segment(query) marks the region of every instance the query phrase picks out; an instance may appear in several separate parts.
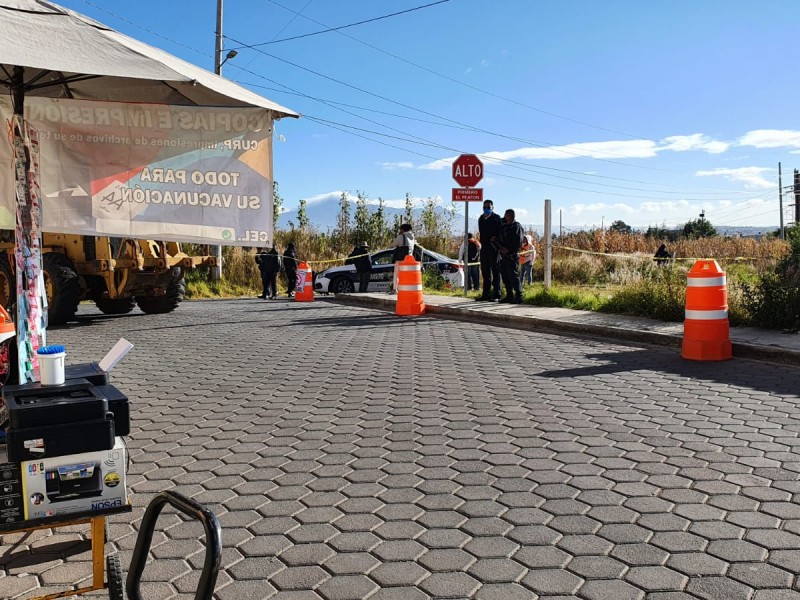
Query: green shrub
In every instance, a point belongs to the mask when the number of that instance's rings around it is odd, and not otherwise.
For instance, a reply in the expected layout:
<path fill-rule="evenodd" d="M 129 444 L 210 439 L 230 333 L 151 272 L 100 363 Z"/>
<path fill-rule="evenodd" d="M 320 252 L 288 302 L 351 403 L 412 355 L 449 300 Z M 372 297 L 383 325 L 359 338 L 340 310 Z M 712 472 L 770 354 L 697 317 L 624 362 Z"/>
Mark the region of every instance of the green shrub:
<path fill-rule="evenodd" d="M 448 283 L 440 272 L 438 268 L 426 268 L 422 270 L 422 279 L 423 287 L 429 290 L 440 291 L 448 287 Z"/>
<path fill-rule="evenodd" d="M 744 304 L 750 314 L 753 324 L 761 327 L 794 331 L 800 330 L 800 226 L 796 225 L 789 230 L 787 235 L 790 245 L 789 253 L 781 259 L 773 271 L 762 275 L 757 283 L 746 282 L 742 284 Z"/>
<path fill-rule="evenodd" d="M 684 319 L 686 278 L 684 271 L 678 267 L 653 268 L 652 277 L 620 288 L 601 308 L 601 312 L 643 316 L 668 321 L 680 321 Z"/>

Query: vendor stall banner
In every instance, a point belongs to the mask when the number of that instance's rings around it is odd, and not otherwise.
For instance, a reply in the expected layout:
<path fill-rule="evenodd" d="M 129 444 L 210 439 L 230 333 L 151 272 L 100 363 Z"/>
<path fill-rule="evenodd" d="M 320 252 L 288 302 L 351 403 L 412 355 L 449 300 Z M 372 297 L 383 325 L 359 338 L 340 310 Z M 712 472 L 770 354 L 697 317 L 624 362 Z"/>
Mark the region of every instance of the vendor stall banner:
<path fill-rule="evenodd" d="M 272 240 L 272 116 L 268 110 L 253 108 L 217 108 L 39 98 L 26 99 L 25 116 L 29 127 L 39 133 L 43 230 L 49 232 L 115 236 L 245 246 L 265 245 Z"/>

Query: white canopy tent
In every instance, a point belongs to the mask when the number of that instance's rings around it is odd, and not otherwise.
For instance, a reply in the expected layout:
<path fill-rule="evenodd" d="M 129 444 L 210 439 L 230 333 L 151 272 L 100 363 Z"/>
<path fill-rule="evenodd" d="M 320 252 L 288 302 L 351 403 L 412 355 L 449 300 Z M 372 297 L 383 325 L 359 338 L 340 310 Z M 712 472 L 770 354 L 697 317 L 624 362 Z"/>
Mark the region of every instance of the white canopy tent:
<path fill-rule="evenodd" d="M 272 111 L 274 118 L 299 117 L 297 113 L 221 77 L 156 48 L 135 40 L 85 16 L 52 3 L 39 0 L 0 0 L 0 83 L 14 90 L 22 84 L 25 95 L 81 99 L 207 106 L 258 107 Z M 15 67 L 24 68 L 23 81 L 15 80 Z"/>

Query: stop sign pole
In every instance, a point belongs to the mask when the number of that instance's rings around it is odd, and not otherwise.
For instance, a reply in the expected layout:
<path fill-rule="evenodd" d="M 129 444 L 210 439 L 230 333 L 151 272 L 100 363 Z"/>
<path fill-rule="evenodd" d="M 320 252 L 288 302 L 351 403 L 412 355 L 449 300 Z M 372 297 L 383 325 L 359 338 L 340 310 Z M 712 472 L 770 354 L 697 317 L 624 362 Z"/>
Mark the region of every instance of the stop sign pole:
<path fill-rule="evenodd" d="M 483 163 L 475 154 L 462 154 L 452 163 L 452 178 L 460 185 L 461 189 L 453 189 L 453 201 L 464 201 L 465 213 L 464 246 L 463 268 L 464 272 L 464 297 L 468 296 L 469 244 L 468 240 L 469 228 L 469 201 L 482 201 L 482 189 L 472 189 L 483 179 Z"/>

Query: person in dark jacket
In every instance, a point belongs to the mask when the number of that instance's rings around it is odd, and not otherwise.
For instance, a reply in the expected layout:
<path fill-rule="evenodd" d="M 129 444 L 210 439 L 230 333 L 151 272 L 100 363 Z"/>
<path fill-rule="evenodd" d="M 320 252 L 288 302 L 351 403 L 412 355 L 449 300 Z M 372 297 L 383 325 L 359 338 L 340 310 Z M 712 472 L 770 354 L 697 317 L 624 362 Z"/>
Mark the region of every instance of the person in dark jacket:
<path fill-rule="evenodd" d="M 519 275 L 519 253 L 524 241 L 524 229 L 515 219 L 515 213 L 511 208 L 504 212 L 503 223 L 499 243 L 499 252 L 501 257 L 500 268 L 505 288 L 506 296 L 499 302 L 522 304 L 521 285 Z"/>
<path fill-rule="evenodd" d="M 276 246 L 274 245 L 262 261 L 261 266 L 262 271 L 267 279 L 267 286 L 265 289 L 265 296 L 270 299 L 277 299 L 277 277 L 281 269 L 281 258 Z"/>
<path fill-rule="evenodd" d="M 663 266 L 672 258 L 672 254 L 667 250 L 665 244 L 661 244 L 655 254 L 653 258 L 657 265 Z"/>
<path fill-rule="evenodd" d="M 257 298 L 262 299 L 266 299 L 270 296 L 269 278 L 267 274 L 266 266 L 269 255 L 266 248 L 261 248 L 255 257 L 255 261 L 258 267 L 262 282 L 262 294 Z"/>
<path fill-rule="evenodd" d="M 345 261 L 346 265 L 351 264 L 355 266 L 359 281 L 359 293 L 367 293 L 372 269 L 371 257 L 369 253 L 369 248 L 367 242 L 363 242 L 356 246 Z"/>
<path fill-rule="evenodd" d="M 283 264 L 285 273 L 287 280 L 287 297 L 293 298 L 297 280 L 297 268 L 298 262 L 295 244 L 292 242 L 288 244 L 283 257 Z"/>
<path fill-rule="evenodd" d="M 477 300 L 486 301 L 495 301 L 500 299 L 500 275 L 498 261 L 499 238 L 501 234 L 502 224 L 500 216 L 493 212 L 493 200 L 485 200 L 483 204 L 483 213 L 478 220 L 481 248 L 480 259 L 483 282 L 483 293 Z"/>

